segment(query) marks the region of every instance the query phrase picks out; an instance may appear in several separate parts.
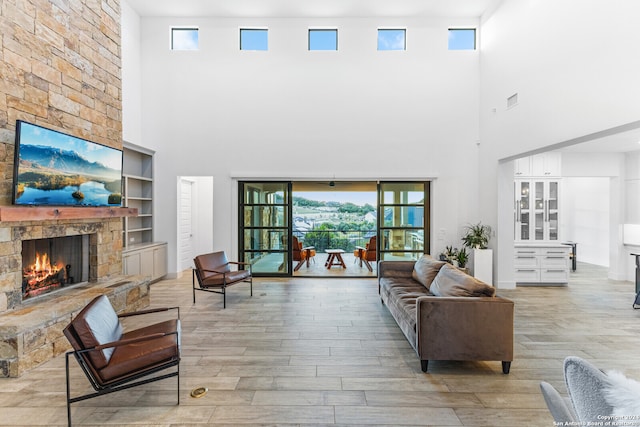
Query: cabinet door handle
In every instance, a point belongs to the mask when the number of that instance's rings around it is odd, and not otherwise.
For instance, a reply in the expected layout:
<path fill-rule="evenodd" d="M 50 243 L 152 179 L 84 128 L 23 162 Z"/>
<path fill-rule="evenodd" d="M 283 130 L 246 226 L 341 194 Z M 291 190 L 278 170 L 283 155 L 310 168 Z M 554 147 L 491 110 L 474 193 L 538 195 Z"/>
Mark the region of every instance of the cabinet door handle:
<path fill-rule="evenodd" d="M 537 257 L 533 256 L 516 256 L 517 259 L 534 259 Z"/>
<path fill-rule="evenodd" d="M 566 272 L 566 270 L 562 269 L 550 269 L 546 270 L 546 272 Z"/>
<path fill-rule="evenodd" d="M 519 269 L 516 271 L 521 272 L 534 272 L 537 270 L 533 269 Z"/>
<path fill-rule="evenodd" d="M 545 201 L 545 209 L 544 213 L 545 217 L 544 221 L 547 222 L 549 222 L 549 200 Z"/>
<path fill-rule="evenodd" d="M 563 256 L 546 256 L 547 259 L 565 259 L 565 257 Z"/>

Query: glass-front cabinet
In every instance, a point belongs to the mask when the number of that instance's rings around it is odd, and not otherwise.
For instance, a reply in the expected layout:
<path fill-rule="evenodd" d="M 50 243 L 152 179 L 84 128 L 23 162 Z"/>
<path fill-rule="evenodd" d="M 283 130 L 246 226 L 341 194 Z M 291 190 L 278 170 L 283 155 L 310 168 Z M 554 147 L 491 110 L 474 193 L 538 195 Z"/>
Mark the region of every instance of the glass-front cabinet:
<path fill-rule="evenodd" d="M 535 179 L 528 180 L 515 180 L 515 204 L 514 208 L 515 220 L 515 242 L 559 242 L 559 180 Z"/>

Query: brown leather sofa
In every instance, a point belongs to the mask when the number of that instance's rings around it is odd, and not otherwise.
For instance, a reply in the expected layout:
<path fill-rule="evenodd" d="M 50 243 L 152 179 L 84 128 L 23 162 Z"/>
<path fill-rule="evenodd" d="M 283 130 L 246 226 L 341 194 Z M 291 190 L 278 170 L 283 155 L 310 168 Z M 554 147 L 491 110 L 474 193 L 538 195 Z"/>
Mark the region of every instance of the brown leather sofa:
<path fill-rule="evenodd" d="M 495 295 L 495 288 L 476 279 L 449 264 L 434 259 L 426 255 L 417 261 L 380 261 L 378 268 L 379 292 L 382 301 L 387 307 L 420 359 L 422 371 L 426 373 L 429 360 L 492 361 L 502 361 L 502 372 L 508 375 L 513 355 L 514 302 Z"/>

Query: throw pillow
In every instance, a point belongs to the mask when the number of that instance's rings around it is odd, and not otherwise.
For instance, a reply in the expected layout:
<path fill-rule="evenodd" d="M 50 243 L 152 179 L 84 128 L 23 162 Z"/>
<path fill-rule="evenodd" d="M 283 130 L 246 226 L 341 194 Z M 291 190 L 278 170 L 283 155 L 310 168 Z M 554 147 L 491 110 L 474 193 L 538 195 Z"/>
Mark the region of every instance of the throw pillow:
<path fill-rule="evenodd" d="M 607 377 L 611 386 L 604 388 L 604 396 L 606 401 L 613 409 L 612 415 L 623 425 L 640 425 L 640 382 L 628 378 L 619 371 L 607 371 Z M 622 424 L 623 422 L 631 424 Z"/>
<path fill-rule="evenodd" d="M 440 270 L 431 284 L 430 291 L 437 296 L 462 296 L 471 297 L 486 296 L 491 297 L 495 296 L 495 288 L 473 277 L 466 274 L 453 266 L 446 264 Z"/>
<path fill-rule="evenodd" d="M 415 263 L 412 278 L 420 283 L 428 289 L 441 268 L 447 263 L 443 261 L 439 261 L 427 254 L 425 254 Z"/>

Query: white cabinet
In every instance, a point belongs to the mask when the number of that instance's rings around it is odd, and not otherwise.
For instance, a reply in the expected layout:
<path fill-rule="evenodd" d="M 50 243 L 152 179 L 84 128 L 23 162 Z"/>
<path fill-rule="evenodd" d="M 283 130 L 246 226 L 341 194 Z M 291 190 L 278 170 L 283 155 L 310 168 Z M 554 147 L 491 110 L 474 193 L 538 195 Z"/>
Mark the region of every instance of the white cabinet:
<path fill-rule="evenodd" d="M 531 156 L 531 176 L 538 177 L 559 177 L 561 173 L 561 153 L 557 152 L 549 152 Z"/>
<path fill-rule="evenodd" d="M 156 281 L 164 277 L 167 273 L 167 244 L 163 242 L 133 246 L 123 250 L 123 273 L 127 275 L 139 275 L 149 277 L 152 281 Z"/>
<path fill-rule="evenodd" d="M 559 284 L 568 283 L 570 271 L 570 248 L 566 246 L 556 245 L 545 246 L 541 245 L 532 246 L 520 245 L 516 245 L 514 265 L 515 269 L 515 279 L 516 283 L 530 284 Z"/>
<path fill-rule="evenodd" d="M 515 201 L 514 205 L 515 225 L 515 242 L 559 242 L 559 220 L 560 210 L 559 201 L 560 179 L 519 179 L 515 180 L 514 191 Z"/>
<path fill-rule="evenodd" d="M 522 158 L 514 160 L 514 175 L 517 177 L 524 177 L 531 176 L 531 157 L 526 157 Z"/>
<path fill-rule="evenodd" d="M 532 177 L 544 178 L 559 177 L 561 176 L 561 152 L 547 152 L 539 154 L 521 158 L 514 160 L 514 175 L 517 178 Z"/>

